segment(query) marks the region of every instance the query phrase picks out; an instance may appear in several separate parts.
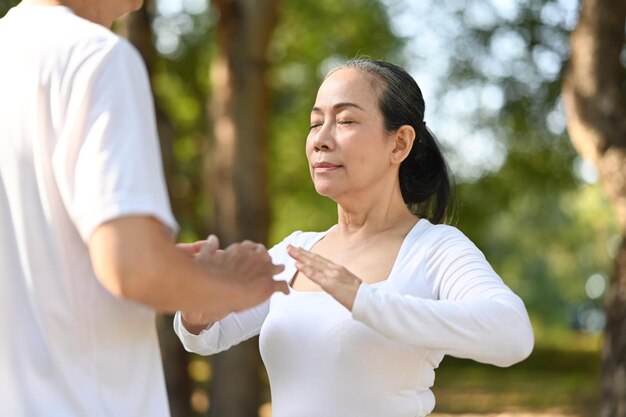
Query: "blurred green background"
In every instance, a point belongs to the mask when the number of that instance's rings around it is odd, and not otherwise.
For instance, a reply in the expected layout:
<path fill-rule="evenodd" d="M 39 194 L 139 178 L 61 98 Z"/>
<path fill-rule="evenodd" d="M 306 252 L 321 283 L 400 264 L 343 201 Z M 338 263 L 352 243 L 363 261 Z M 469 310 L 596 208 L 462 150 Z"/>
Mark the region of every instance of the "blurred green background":
<path fill-rule="evenodd" d="M 262 148 L 236 147 L 238 154 L 254 153 L 265 162 L 268 213 L 266 238 L 255 238 L 273 245 L 294 230 L 325 230 L 337 220 L 334 203 L 316 195 L 311 184 L 304 154 L 310 108 L 323 73 L 334 63 L 347 57 L 364 56 L 388 60 L 405 66 L 422 87 L 427 105 L 426 121 L 443 146 L 456 179 L 458 208 L 454 224 L 475 242 L 507 284 L 523 298 L 530 313 L 537 339 L 535 351 L 528 360 L 507 370 L 446 357 L 436 379 L 437 413 L 491 414 L 508 412 L 581 416 L 598 416 L 600 352 L 604 322 L 602 303 L 621 236 L 615 214 L 603 192 L 594 166 L 579 157 L 569 140 L 561 94 L 563 76 L 570 49 L 568 36 L 577 23 L 581 4 L 576 0 L 539 1 L 535 0 L 287 0 L 258 2 L 274 9 L 266 50 L 252 52 L 262 57 L 262 79 L 266 83 L 264 140 Z M 246 18 L 247 1 L 149 0 L 143 10 L 116 22 L 115 30 L 131 39 L 143 53 L 152 80 L 172 204 L 182 228 L 180 241 L 193 241 L 219 229 L 220 217 L 211 184 L 213 160 L 216 96 L 224 87 L 214 75 L 220 60 L 220 47 L 229 46 L 218 30 L 223 18 Z M 215 358 L 200 358 L 181 351 L 170 327 L 171 317 L 161 317 L 160 326 L 173 415 L 182 416 L 216 415 L 215 384 L 223 384 L 228 392 L 243 389 L 237 383 L 215 377 Z M 265 375 L 256 358 L 251 366 L 241 364 L 261 385 L 251 399 L 262 416 L 271 415 Z M 0 0 L 0 16 L 17 2 Z M 234 170 L 247 171 L 249 165 L 236 159 Z M 252 415 L 248 412 L 222 411 L 221 416 Z M 228 8 L 239 3 L 242 10 L 227 14 Z M 232 44 L 230 52 L 236 58 L 239 49 Z M 250 114 L 238 118 L 245 123 Z"/>

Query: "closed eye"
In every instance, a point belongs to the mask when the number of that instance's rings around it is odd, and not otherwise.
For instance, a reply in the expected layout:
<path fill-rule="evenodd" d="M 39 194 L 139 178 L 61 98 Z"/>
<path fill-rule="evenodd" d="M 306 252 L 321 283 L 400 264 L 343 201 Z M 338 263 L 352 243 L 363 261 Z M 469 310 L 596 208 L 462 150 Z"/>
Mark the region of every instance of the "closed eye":
<path fill-rule="evenodd" d="M 319 123 L 312 123 L 310 126 L 310 130 L 312 130 L 316 128 L 321 126 L 323 124 Z"/>

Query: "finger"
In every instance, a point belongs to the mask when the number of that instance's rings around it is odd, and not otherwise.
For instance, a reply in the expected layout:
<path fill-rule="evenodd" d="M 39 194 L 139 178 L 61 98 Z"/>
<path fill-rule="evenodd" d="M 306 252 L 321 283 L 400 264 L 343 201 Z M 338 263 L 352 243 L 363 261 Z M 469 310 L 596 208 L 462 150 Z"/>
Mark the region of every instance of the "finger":
<path fill-rule="evenodd" d="M 266 247 L 262 244 L 248 240 L 244 240 L 244 241 L 230 245 L 226 250 L 236 252 L 257 252 L 262 253 L 267 251 Z"/>
<path fill-rule="evenodd" d="M 241 265 L 247 265 L 247 267 L 251 267 L 253 265 L 264 265 L 262 264 L 270 265 L 272 261 L 271 257 L 268 252 L 262 244 L 260 244 L 248 241 L 246 241 L 229 246 L 226 250 L 229 259 Z"/>
<path fill-rule="evenodd" d="M 289 294 L 290 290 L 288 285 L 286 281 L 275 281 L 273 285 L 273 292 L 281 292 L 285 294 Z"/>
<path fill-rule="evenodd" d="M 265 253 L 248 252 L 247 256 L 243 256 L 239 259 L 235 258 L 234 261 L 238 263 L 240 272 L 242 279 L 250 279 L 255 276 L 261 275 L 272 276 L 279 274 L 285 269 L 284 265 L 278 264 L 274 264 L 269 254 Z"/>
<path fill-rule="evenodd" d="M 256 246 L 258 244 L 250 240 L 245 240 L 238 243 L 235 243 L 231 245 L 231 247 L 236 248 L 238 248 L 238 250 L 253 250 Z"/>
<path fill-rule="evenodd" d="M 334 267 L 336 264 L 322 256 L 312 252 L 296 247 L 289 245 L 287 249 L 288 250 L 288 254 L 301 264 L 302 267 L 314 268 L 321 271 Z"/>
<path fill-rule="evenodd" d="M 314 265 L 297 261 L 296 264 L 296 268 L 306 276 L 313 281 L 318 284 L 320 284 L 320 279 L 324 276 L 323 271 L 321 271 Z"/>
<path fill-rule="evenodd" d="M 219 248 L 219 240 L 217 236 L 213 234 L 212 234 L 210 235 L 209 235 L 206 241 L 207 249 L 209 253 L 213 253 L 217 251 Z"/>
<path fill-rule="evenodd" d="M 244 251 L 245 253 L 245 248 L 243 242 L 238 242 L 240 243 L 233 243 L 228 246 L 225 250 L 225 251 L 228 255 L 232 257 L 236 257 L 240 256 Z"/>
<path fill-rule="evenodd" d="M 201 246 L 200 249 L 197 253 L 197 257 L 198 257 L 202 258 L 212 254 L 216 251 L 215 247 L 215 243 L 214 239 L 210 244 L 207 239 Z"/>
<path fill-rule="evenodd" d="M 289 255 L 293 258 L 297 260 L 299 257 L 301 253 L 301 248 L 288 244 L 287 247 L 287 251 Z"/>
<path fill-rule="evenodd" d="M 289 244 L 287 248 L 287 251 L 290 256 L 297 260 L 302 261 L 312 262 L 318 259 L 326 259 L 318 255 L 299 247 L 296 247 Z"/>
<path fill-rule="evenodd" d="M 245 270 L 250 261 L 250 257 L 245 255 L 249 252 L 239 243 L 237 243 L 229 246 L 224 252 L 224 256 L 228 263 L 239 270 Z"/>
<path fill-rule="evenodd" d="M 272 275 L 276 275 L 284 271 L 285 267 L 283 264 L 277 264 L 279 265 L 273 264 L 272 265 Z"/>
<path fill-rule="evenodd" d="M 176 248 L 189 255 L 193 255 L 195 252 L 195 245 L 192 243 L 178 243 L 177 245 L 176 243 Z"/>
<path fill-rule="evenodd" d="M 344 276 L 345 274 L 344 268 L 338 265 L 322 256 L 312 252 L 300 248 L 292 247 L 288 249 L 289 254 L 296 259 L 296 268 L 314 282 L 323 288 L 330 282 L 336 281 L 339 276 Z"/>
<path fill-rule="evenodd" d="M 267 250 L 263 244 L 257 243 L 252 243 L 244 244 L 242 243 L 239 248 L 240 253 L 248 255 L 253 254 L 256 256 L 261 255 L 267 255 L 266 259 L 270 259 L 269 254 Z"/>
<path fill-rule="evenodd" d="M 189 243 L 180 243 L 176 244 L 176 248 L 180 250 L 186 254 L 190 256 L 194 256 L 200 249 L 204 241 L 197 241 L 199 242 Z"/>

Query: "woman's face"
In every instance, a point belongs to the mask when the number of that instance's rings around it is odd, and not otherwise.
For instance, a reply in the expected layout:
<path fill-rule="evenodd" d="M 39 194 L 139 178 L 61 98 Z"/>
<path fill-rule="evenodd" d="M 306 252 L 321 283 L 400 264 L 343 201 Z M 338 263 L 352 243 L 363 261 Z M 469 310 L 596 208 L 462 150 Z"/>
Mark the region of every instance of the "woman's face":
<path fill-rule="evenodd" d="M 306 144 L 306 152 L 313 182 L 318 193 L 336 200 L 345 195 L 355 195 L 359 193 L 376 192 L 376 185 L 381 184 L 392 175 L 398 175 L 388 158 L 394 146 L 393 140 L 389 140 L 385 131 L 383 119 L 378 107 L 378 97 L 367 77 L 357 70 L 350 68 L 345 68 L 336 71 L 329 76 L 320 87 L 311 114 L 311 127 Z"/>

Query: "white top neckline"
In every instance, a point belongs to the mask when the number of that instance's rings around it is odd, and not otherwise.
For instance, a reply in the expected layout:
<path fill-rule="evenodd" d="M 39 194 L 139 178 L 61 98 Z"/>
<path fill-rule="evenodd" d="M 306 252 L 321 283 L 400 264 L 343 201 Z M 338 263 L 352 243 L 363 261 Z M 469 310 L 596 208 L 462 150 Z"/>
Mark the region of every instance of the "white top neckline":
<path fill-rule="evenodd" d="M 382 286 L 391 280 L 398 267 L 399 262 L 403 257 L 409 242 L 414 238 L 413 234 L 417 233 L 418 229 L 422 228 L 417 226 L 425 223 L 423 218 L 419 218 L 415 224 L 413 225 L 404 238 L 387 278 L 371 283 L 364 283 L 370 286 Z M 338 226 L 335 224 L 325 231 L 320 233 L 317 237 L 306 244 L 302 248 L 309 251 L 327 235 L 332 230 Z M 289 286 L 290 294 L 315 294 L 317 293 L 329 296 L 327 292 L 323 290 L 307 291 L 297 290 L 292 287 L 291 284 L 297 273 L 297 270 L 289 281 Z"/>

